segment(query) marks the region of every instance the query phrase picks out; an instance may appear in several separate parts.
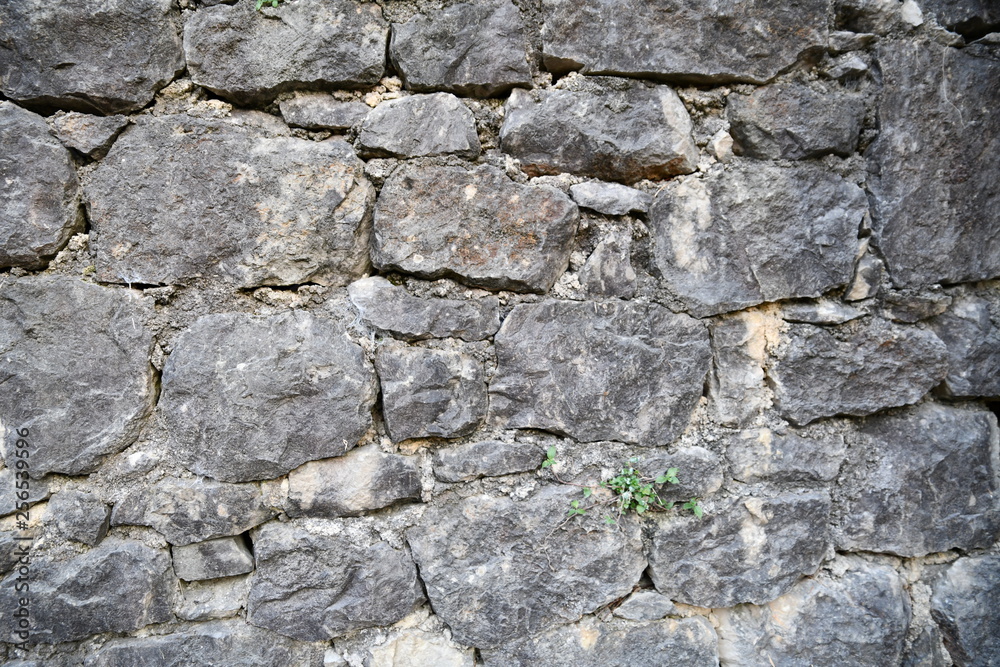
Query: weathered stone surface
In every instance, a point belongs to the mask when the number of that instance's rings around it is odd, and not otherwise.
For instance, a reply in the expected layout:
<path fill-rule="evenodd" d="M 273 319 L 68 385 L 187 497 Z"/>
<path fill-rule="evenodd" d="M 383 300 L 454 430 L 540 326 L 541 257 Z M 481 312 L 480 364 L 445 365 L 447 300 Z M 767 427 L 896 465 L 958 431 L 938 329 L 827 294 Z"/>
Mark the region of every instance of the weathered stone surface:
<path fill-rule="evenodd" d="M 1000 96 L 1000 61 L 932 43 L 886 42 L 880 44 L 878 56 L 884 82 L 878 110 L 880 134 L 869 152 L 869 187 L 873 194 L 876 229 L 880 234 L 879 248 L 885 256 L 893 283 L 899 287 L 978 280 L 1000 275 L 1000 181 L 992 176 L 1000 170 L 1000 108 L 994 103 Z"/>
<path fill-rule="evenodd" d="M 371 660 L 365 662 L 365 667 L 474 667 L 475 663 L 473 648 L 460 648 L 453 645 L 441 636 L 413 630 L 409 630 L 382 645 L 370 649 Z"/>
<path fill-rule="evenodd" d="M 379 349 L 375 362 L 380 381 L 385 422 L 390 437 L 396 442 L 418 437 L 457 437 L 470 434 L 482 423 L 486 416 L 488 400 L 482 364 L 474 358 L 456 351 L 409 347 L 401 345 L 386 345 Z"/>
<path fill-rule="evenodd" d="M 662 619 L 668 615 L 678 613 L 675 605 L 663 595 L 652 590 L 641 590 L 632 594 L 613 611 L 614 615 L 628 620 L 641 621 L 652 621 Z"/>
<path fill-rule="evenodd" d="M 953 298 L 941 290 L 922 292 L 891 292 L 885 295 L 883 315 L 894 321 L 905 323 L 915 323 L 943 313 L 947 310 Z"/>
<path fill-rule="evenodd" d="M 863 96 L 819 83 L 814 87 L 799 83 L 787 83 L 758 88 L 749 96 L 735 94 L 728 97 L 727 114 L 736 154 L 761 159 L 807 159 L 830 153 L 846 157 L 856 151 L 865 111 Z"/>
<path fill-rule="evenodd" d="M 434 612 L 449 625 L 457 642 L 488 649 L 550 628 L 554 623 L 572 621 L 629 592 L 645 567 L 638 524 L 626 519 L 616 529 L 603 526 L 596 517 L 582 517 L 553 532 L 563 521 L 571 499 L 579 497 L 578 490 L 565 487 L 544 487 L 522 502 L 505 497 L 473 496 L 452 504 L 439 504 L 430 508 L 421 522 L 406 533 Z"/>
<path fill-rule="evenodd" d="M 454 154 L 463 157 L 474 158 L 479 155 L 481 147 L 473 114 L 457 97 L 447 93 L 435 93 L 424 95 L 414 95 L 382 102 L 366 116 L 361 126 L 357 141 L 359 152 L 366 157 L 418 157 Z"/>
<path fill-rule="evenodd" d="M 109 527 L 110 509 L 100 498 L 91 493 L 73 490 L 62 490 L 54 495 L 49 502 L 46 513 L 47 518 L 55 524 L 61 536 L 92 546 L 102 541 L 106 535 Z"/>
<path fill-rule="evenodd" d="M 174 546 L 171 551 L 174 570 L 177 577 L 186 581 L 204 580 L 245 574 L 252 571 L 254 567 L 253 556 L 240 537 L 223 537 L 183 546 Z"/>
<path fill-rule="evenodd" d="M 509 0 L 488 0 L 484 2 L 460 2 L 437 9 L 428 9 L 405 22 L 393 26 L 389 55 L 408 89 L 419 91 L 442 90 L 465 96 L 491 97 L 503 94 L 515 86 L 531 87 L 532 81 L 526 55 L 528 41 L 519 9 Z"/>
<path fill-rule="evenodd" d="M 255 484 L 225 484 L 206 479 L 167 478 L 153 485 L 133 489 L 113 507 L 112 525 L 147 525 L 158 531 L 173 545 L 181 546 L 213 538 L 240 534 L 272 517 L 274 512 L 263 505 L 260 488 Z"/>
<path fill-rule="evenodd" d="M 602 622 L 593 617 L 588 617 L 575 624 L 556 628 L 532 638 L 513 642 L 497 650 L 482 651 L 484 662 L 487 667 L 504 667 L 510 665 L 544 665 L 554 667 L 576 667 L 580 665 L 655 665 L 662 667 L 713 667 L 718 664 L 717 637 L 707 619 L 697 617 L 642 624 L 619 621 Z"/>
<path fill-rule="evenodd" d="M 277 93 L 297 88 L 327 89 L 361 87 L 377 84 L 384 73 L 388 26 L 378 5 L 347 0 L 301 0 L 258 12 L 251 3 L 222 4 L 196 11 L 187 21 L 184 30 L 184 49 L 189 73 L 195 83 L 239 104 L 251 104 L 271 100 Z"/>
<path fill-rule="evenodd" d="M 108 539 L 85 554 L 63 561 L 34 559 L 31 568 L 30 598 L 31 632 L 28 644 L 53 644 L 83 639 L 91 635 L 106 632 L 129 632 L 153 623 L 169 621 L 173 586 L 169 556 L 165 551 L 152 549 L 135 542 Z M 11 612 L 3 616 L 3 641 L 25 641 L 16 635 L 17 621 L 11 614 L 18 609 L 18 598 L 24 595 L 15 591 L 16 571 L 3 580 L 0 592 L 0 604 Z"/>
<path fill-rule="evenodd" d="M 163 393 L 159 403 L 177 456 L 191 471 L 225 481 L 247 481 L 275 478 L 308 461 L 337 456 L 353 448 L 371 425 L 371 410 L 376 394 L 374 373 L 359 346 L 348 339 L 342 326 L 302 311 L 291 311 L 263 318 L 237 312 L 200 317 L 177 341 L 163 371 Z"/>
<path fill-rule="evenodd" d="M 49 119 L 58 139 L 67 147 L 74 149 L 89 157 L 99 157 L 105 154 L 113 142 L 129 122 L 127 116 L 117 115 L 104 117 L 74 112 L 58 112 Z"/>
<path fill-rule="evenodd" d="M 636 289 L 636 275 L 631 263 L 631 237 L 624 233 L 613 234 L 598 244 L 578 273 L 580 284 L 588 295 L 598 297 L 616 297 L 628 299 L 634 296 Z"/>
<path fill-rule="evenodd" d="M 294 97 L 279 102 L 279 107 L 282 117 L 289 126 L 317 130 L 323 129 L 336 130 L 345 130 L 362 120 L 372 109 L 365 104 L 360 102 L 337 101 L 332 95 L 321 93 L 298 93 Z"/>
<path fill-rule="evenodd" d="M 727 607 L 746 602 L 758 604 L 769 602 L 785 592 L 802 576 L 812 574 L 819 568 L 829 545 L 828 523 L 831 506 L 830 496 L 824 491 L 787 493 L 770 499 L 747 497 L 702 518 L 671 515 L 658 521 L 648 555 L 652 579 L 657 589 L 672 600 L 703 607 Z"/>
<path fill-rule="evenodd" d="M 523 186 L 514 183 L 496 168 L 483 165 L 471 171 L 461 167 L 406 165 L 395 171 L 382 188 L 375 210 L 372 259 L 377 268 L 402 271 L 426 278 L 452 277 L 469 285 L 523 292 L 543 292 L 549 289 L 567 266 L 579 215 L 577 207 L 561 191 L 545 186 Z"/>
<path fill-rule="evenodd" d="M 108 0 L 97 9 L 88 3 L 28 0 L 0 5 L 0 89 L 6 97 L 35 106 L 50 108 L 55 107 L 107 114 L 136 110 L 150 102 L 156 91 L 171 80 L 184 66 L 179 30 L 180 14 L 172 0 Z"/>
<path fill-rule="evenodd" d="M 651 195 L 617 183 L 608 183 L 593 181 L 572 185 L 570 189 L 570 194 L 578 206 L 609 215 L 624 215 L 634 211 L 644 213 L 648 211 L 652 201 Z"/>
<path fill-rule="evenodd" d="M 975 39 L 988 33 L 997 31 L 1000 27 L 1000 7 L 989 0 L 922 0 L 920 4 L 922 9 L 933 15 L 939 24 L 966 36 L 968 40 Z"/>
<path fill-rule="evenodd" d="M 270 136 L 245 124 L 180 116 L 143 117 L 116 142 L 106 159 L 88 178 L 85 187 L 98 275 L 101 280 L 160 284 L 178 282 L 200 276 L 223 277 L 242 287 L 311 283 L 343 285 L 365 273 L 374 189 L 362 175 L 363 165 L 348 144 L 339 140 L 317 142 L 283 136 Z"/>
<path fill-rule="evenodd" d="M 781 310 L 781 318 L 788 322 L 815 324 L 840 324 L 863 317 L 866 313 L 862 310 L 833 299 L 819 299 L 811 301 L 783 304 Z"/>
<path fill-rule="evenodd" d="M 310 641 L 326 640 L 362 628 L 391 624 L 403 618 L 423 600 L 415 566 L 405 553 L 368 534 L 366 529 L 343 521 L 299 520 L 286 523 L 270 523 L 261 528 L 254 542 L 257 569 L 253 577 L 247 615 L 247 622 L 295 638 Z"/>
<path fill-rule="evenodd" d="M 515 90 L 508 101 L 500 136 L 503 151 L 520 160 L 521 168 L 531 176 L 566 172 L 607 180 L 633 182 L 647 178 L 662 178 L 694 171 L 697 160 L 697 150 L 691 135 L 691 120 L 682 102 L 671 88 L 621 80 L 589 79 L 566 88 L 531 91 Z"/>
<path fill-rule="evenodd" d="M 1000 499 L 997 482 L 1000 435 L 994 414 L 985 410 L 966 410 L 928 403 L 897 414 L 869 418 L 859 432 L 866 451 L 865 460 L 852 463 L 844 476 L 847 496 L 840 504 L 843 515 L 835 535 L 839 549 L 887 552 L 903 556 L 918 556 L 956 548 L 967 550 L 990 545 L 1000 536 Z"/>
<path fill-rule="evenodd" d="M 151 411 L 156 391 L 149 361 L 153 338 L 144 325 L 151 315 L 151 303 L 130 291 L 109 289 L 68 277 L 34 277 L 21 279 L 0 290 L 0 382 L 5 386 L 0 395 L 0 419 L 5 431 L 3 458 L 9 465 L 15 460 L 16 442 L 26 430 L 32 477 L 40 478 L 50 471 L 75 475 L 93 472 L 105 457 L 129 446 L 137 435 L 141 420 Z"/>
<path fill-rule="evenodd" d="M 16 539 L 23 536 L 20 531 L 5 530 L 0 532 L 0 575 L 6 574 L 14 569 L 19 563 L 20 558 L 24 555 L 25 541 Z M 30 555 L 30 546 L 28 550 Z"/>
<path fill-rule="evenodd" d="M 175 604 L 174 612 L 180 620 L 199 621 L 212 620 L 236 616 L 241 609 L 245 607 L 249 591 L 250 579 L 247 575 L 216 580 L 198 581 L 180 584 L 180 593 Z"/>
<path fill-rule="evenodd" d="M 31 479 L 25 480 L 24 476 L 31 470 L 17 470 L 13 468 L 6 468 L 0 471 L 0 516 L 14 513 L 20 503 L 26 502 L 30 505 L 34 504 L 49 497 L 48 483 L 46 479 Z M 15 467 L 17 459 L 12 459 L 10 464 Z M 17 487 L 18 481 L 22 484 L 21 489 Z M 26 496 L 18 497 L 18 493 L 26 494 Z M 30 457 L 28 459 L 30 467 Z"/>
<path fill-rule="evenodd" d="M 994 554 L 960 559 L 950 566 L 940 580 L 935 583 L 931 604 L 931 614 L 941 628 L 946 648 L 955 665 L 962 667 L 974 665 L 993 665 L 1000 661 L 1000 635 L 996 632 L 1000 624 L 1000 556 Z"/>
<path fill-rule="evenodd" d="M 794 63 L 804 53 L 826 45 L 829 0 L 808 0 L 794 4 L 757 2 L 711 5 L 695 0 L 657 0 L 622 3 L 605 0 L 544 0 L 543 57 L 547 70 L 558 72 L 581 68 L 586 74 L 619 74 L 703 83 L 724 83 L 736 81 L 763 83 Z"/>
<path fill-rule="evenodd" d="M 650 215 L 656 242 L 655 258 L 665 283 L 698 317 L 736 310 L 768 301 L 796 297 L 814 297 L 845 284 L 851 279 L 857 243 L 857 231 L 868 206 L 864 190 L 813 162 L 784 166 L 743 159 L 713 170 L 705 177 L 672 181 L 656 195 Z"/>
<path fill-rule="evenodd" d="M 674 501 L 679 502 L 686 501 L 693 497 L 703 498 L 719 490 L 724 482 L 723 470 L 721 457 L 713 452 L 700 446 L 681 447 L 669 454 L 657 449 L 650 454 L 641 458 L 637 466 L 643 475 L 655 478 L 666 473 L 671 468 L 677 467 L 678 484 L 653 485 L 660 498 L 666 502 Z"/>
<path fill-rule="evenodd" d="M 948 310 L 931 321 L 930 326 L 946 345 L 948 356 L 949 370 L 944 383 L 945 389 L 953 397 L 1000 397 L 1000 299 L 993 292 L 986 290 L 980 292 L 969 290 L 956 293 Z"/>
<path fill-rule="evenodd" d="M 831 481 L 835 479 L 845 458 L 846 444 L 843 435 L 814 435 L 806 431 L 790 431 L 786 433 L 776 433 L 766 428 L 743 430 L 729 437 L 726 452 L 733 478 L 748 483 L 766 480 L 781 482 L 804 482 Z"/>
<path fill-rule="evenodd" d="M 765 378 L 763 367 L 766 361 L 766 346 L 769 334 L 773 335 L 776 329 L 774 319 L 757 312 L 749 311 L 716 320 L 710 327 L 713 361 L 708 386 L 712 412 L 723 425 L 745 426 L 771 402 L 763 390 Z"/>
<path fill-rule="evenodd" d="M 383 453 L 373 444 L 350 452 L 341 457 L 308 463 L 290 473 L 288 479 L 289 515 L 325 517 L 355 516 L 369 510 L 379 509 L 401 501 L 421 499 L 420 473 L 416 458 Z"/>
<path fill-rule="evenodd" d="M 368 325 L 408 341 L 438 338 L 454 337 L 469 341 L 483 340 L 492 336 L 499 328 L 499 300 L 493 296 L 471 300 L 459 300 L 416 297 L 382 277 L 374 276 L 353 282 L 348 288 L 350 299 Z"/>
<path fill-rule="evenodd" d="M 497 441 L 485 441 L 464 444 L 454 447 L 435 449 L 433 453 L 433 468 L 435 477 L 442 481 L 452 483 L 466 481 L 482 477 L 490 477 L 534 470 L 540 466 L 544 458 L 544 454 L 539 446 L 525 442 L 508 443 Z"/>
<path fill-rule="evenodd" d="M 719 621 L 720 655 L 726 665 L 737 667 L 769 667 L 773 665 L 806 666 L 815 665 L 899 665 L 910 620 L 909 600 L 900 577 L 890 567 L 858 563 L 841 578 L 835 579 L 825 575 L 803 581 L 795 586 L 785 595 L 765 606 L 742 605 L 726 610 L 714 610 Z"/>
<path fill-rule="evenodd" d="M 842 414 L 862 416 L 887 408 L 914 403 L 945 377 L 948 368 L 945 345 L 933 333 L 918 328 L 893 325 L 878 319 L 867 319 L 834 327 L 822 327 L 804 324 L 789 324 L 787 336 L 775 354 L 769 373 L 780 413 L 795 424 L 802 425 L 822 417 Z"/>
<path fill-rule="evenodd" d="M 4 183 L 0 196 L 0 266 L 40 267 L 60 250 L 75 230 L 81 227 L 79 188 L 75 169 L 69 152 L 52 137 L 43 118 L 5 101 L 0 101 L 0 143 L 4 148 L 0 158 L 0 182 Z"/>
<path fill-rule="evenodd" d="M 666 445 L 682 433 L 702 392 L 710 361 L 707 331 L 702 324 L 654 304 L 549 301 L 539 304 L 519 305 L 508 315 L 496 337 L 498 368 L 490 386 L 491 412 L 509 428 L 538 428 L 564 434 L 584 441 L 617 440 L 645 445 Z"/>

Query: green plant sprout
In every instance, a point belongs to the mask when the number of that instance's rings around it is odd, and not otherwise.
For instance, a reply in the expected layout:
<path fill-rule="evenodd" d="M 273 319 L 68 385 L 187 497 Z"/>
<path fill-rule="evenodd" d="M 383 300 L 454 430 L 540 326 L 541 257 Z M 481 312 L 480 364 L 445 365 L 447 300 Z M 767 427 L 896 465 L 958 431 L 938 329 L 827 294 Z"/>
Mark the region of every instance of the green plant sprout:
<path fill-rule="evenodd" d="M 255 8 L 257 11 L 261 11 L 262 7 L 266 5 L 269 5 L 274 8 L 278 8 L 280 0 L 256 0 Z"/>

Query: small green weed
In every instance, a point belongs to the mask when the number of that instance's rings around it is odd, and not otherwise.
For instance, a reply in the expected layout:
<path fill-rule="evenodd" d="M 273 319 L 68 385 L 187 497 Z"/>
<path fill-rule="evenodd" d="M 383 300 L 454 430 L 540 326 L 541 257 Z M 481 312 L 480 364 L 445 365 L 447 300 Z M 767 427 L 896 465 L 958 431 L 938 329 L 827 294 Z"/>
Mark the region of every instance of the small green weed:
<path fill-rule="evenodd" d="M 262 7 L 269 5 L 274 8 L 278 8 L 280 0 L 256 0 L 255 7 L 256 11 L 261 11 Z"/>

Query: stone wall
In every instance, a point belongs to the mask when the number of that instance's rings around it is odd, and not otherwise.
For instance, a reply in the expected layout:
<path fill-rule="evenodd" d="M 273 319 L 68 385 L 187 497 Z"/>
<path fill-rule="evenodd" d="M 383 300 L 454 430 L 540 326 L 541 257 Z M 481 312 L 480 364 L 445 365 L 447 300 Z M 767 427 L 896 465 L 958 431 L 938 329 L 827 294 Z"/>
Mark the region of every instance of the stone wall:
<path fill-rule="evenodd" d="M 719 2 L 704 0 L 290 0 L 256 11 L 253 0 L 23 0 L 0 3 L 0 420 L 4 434 L 0 475 L 0 656 L 11 665 L 350 665 L 354 667 L 492 665 L 1000 665 L 1000 435 L 1000 8 L 991 0 L 823 0 Z M 651 478 L 677 467 L 678 482 L 653 485 L 670 510 L 619 514 L 604 482 L 631 464 Z M 680 506 L 697 497 L 702 517 Z"/>

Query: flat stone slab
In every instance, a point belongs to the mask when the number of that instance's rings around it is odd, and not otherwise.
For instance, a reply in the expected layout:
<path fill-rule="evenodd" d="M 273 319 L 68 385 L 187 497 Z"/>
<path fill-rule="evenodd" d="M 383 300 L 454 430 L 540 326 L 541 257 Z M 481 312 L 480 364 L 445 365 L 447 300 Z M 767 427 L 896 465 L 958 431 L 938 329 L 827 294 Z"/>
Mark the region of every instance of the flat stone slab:
<path fill-rule="evenodd" d="M 289 126 L 317 130 L 327 129 L 332 130 L 346 130 L 364 118 L 372 109 L 365 104 L 360 102 L 337 101 L 332 95 L 321 93 L 299 93 L 289 99 L 280 101 L 279 106 L 282 117 Z"/>
<path fill-rule="evenodd" d="M 477 158 L 481 149 L 473 113 L 456 96 L 446 93 L 435 93 L 424 95 L 414 95 L 382 102 L 366 116 L 360 127 L 357 143 L 361 155 L 365 157 L 427 157 L 453 154 L 461 157 Z"/>
<path fill-rule="evenodd" d="M 702 324 L 685 315 L 674 314 L 659 305 L 624 302 L 584 302 L 550 301 L 539 304 L 521 304 L 514 308 L 495 337 L 498 366 L 490 385 L 491 414 L 507 428 L 532 428 L 552 431 L 585 441 L 614 440 L 649 445 L 667 445 L 683 432 L 702 391 L 711 360 L 707 331 Z"/>
<path fill-rule="evenodd" d="M 934 585 L 931 601 L 931 614 L 941 629 L 945 645 L 955 664 L 970 665 L 990 665 L 1000 660 L 1000 637 L 995 630 L 1000 624 L 1000 556 L 994 554 L 959 559 L 952 564 Z"/>
<path fill-rule="evenodd" d="M 174 570 L 177 577 L 185 581 L 194 581 L 234 576 L 251 572 L 254 568 L 253 556 L 240 537 L 225 537 L 192 544 L 173 547 L 171 551 Z"/>
<path fill-rule="evenodd" d="M 539 446 L 531 443 L 523 442 L 508 443 L 497 441 L 481 441 L 445 448 L 438 448 L 433 451 L 433 468 L 435 477 L 444 482 L 453 483 L 471 480 L 482 477 L 492 477 L 534 470 L 540 467 L 544 458 L 544 454 Z"/>
<path fill-rule="evenodd" d="M 633 188 L 616 183 L 607 183 L 596 181 L 574 184 L 570 189 L 571 196 L 580 207 L 589 209 L 608 215 L 624 215 L 632 212 L 647 213 L 652 202 L 652 196 Z"/>

